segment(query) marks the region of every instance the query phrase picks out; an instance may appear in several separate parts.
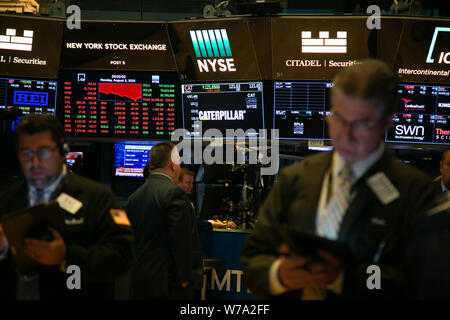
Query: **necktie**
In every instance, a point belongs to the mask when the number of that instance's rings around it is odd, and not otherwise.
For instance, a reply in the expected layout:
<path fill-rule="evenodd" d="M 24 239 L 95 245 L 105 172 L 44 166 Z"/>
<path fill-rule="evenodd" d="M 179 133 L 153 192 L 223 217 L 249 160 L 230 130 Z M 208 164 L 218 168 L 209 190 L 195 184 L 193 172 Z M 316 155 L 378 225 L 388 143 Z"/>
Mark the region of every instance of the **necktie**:
<path fill-rule="evenodd" d="M 36 196 L 35 205 L 43 204 L 45 203 L 44 190 L 45 189 L 36 189 Z"/>
<path fill-rule="evenodd" d="M 351 186 L 353 178 L 353 174 L 350 165 L 345 165 L 338 173 L 336 178 L 337 182 L 333 188 L 331 197 L 325 213 L 318 216 L 318 233 L 319 235 L 333 240 L 337 238 L 339 230 L 342 220 L 352 198 L 351 191 Z"/>
<path fill-rule="evenodd" d="M 339 230 L 342 220 L 352 198 L 351 191 L 351 185 L 354 178 L 350 165 L 345 165 L 338 173 L 336 178 L 337 182 L 334 188 L 330 188 L 332 192 L 327 206 L 325 212 L 318 214 L 318 223 L 317 232 L 320 236 L 328 238 L 333 240 L 337 239 Z M 327 286 L 321 285 L 317 285 L 304 288 L 302 298 L 304 300 L 322 300 L 326 298 L 327 293 L 327 288 L 336 292 L 340 292 L 342 285 L 342 273 L 333 283 Z M 333 183 L 329 180 L 329 184 Z"/>

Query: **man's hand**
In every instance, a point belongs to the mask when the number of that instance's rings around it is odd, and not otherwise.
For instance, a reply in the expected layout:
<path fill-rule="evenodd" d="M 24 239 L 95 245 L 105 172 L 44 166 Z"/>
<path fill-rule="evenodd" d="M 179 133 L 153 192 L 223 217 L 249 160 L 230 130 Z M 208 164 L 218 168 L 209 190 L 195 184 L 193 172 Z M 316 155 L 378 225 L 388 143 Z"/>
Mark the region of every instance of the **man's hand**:
<path fill-rule="evenodd" d="M 34 260 L 41 264 L 49 266 L 60 265 L 64 260 L 66 256 L 66 246 L 62 237 L 60 233 L 50 227 L 49 229 L 52 233 L 54 237 L 54 241 L 46 241 L 35 239 L 29 238 L 25 239 L 26 249 L 27 254 Z"/>
<path fill-rule="evenodd" d="M 325 284 L 329 284 L 335 281 L 337 277 L 338 277 L 342 270 L 342 265 L 338 259 L 328 252 L 327 251 L 319 250 L 318 254 L 321 257 L 326 261 L 322 263 L 320 263 L 320 267 L 323 268 L 323 272 L 325 275 Z"/>
<path fill-rule="evenodd" d="M 4 250 L 8 245 L 8 242 L 4 233 L 2 226 L 0 224 L 0 251 Z"/>
<path fill-rule="evenodd" d="M 283 244 L 280 249 L 281 257 L 281 262 L 279 268 L 279 277 L 282 284 L 286 287 L 292 290 L 301 289 L 307 287 L 321 284 L 325 285 L 333 282 L 337 277 L 341 269 L 341 266 L 339 261 L 327 252 L 319 251 L 319 255 L 326 261 L 323 263 L 313 262 L 310 260 L 300 256 L 296 255 L 294 251 L 287 245 Z"/>

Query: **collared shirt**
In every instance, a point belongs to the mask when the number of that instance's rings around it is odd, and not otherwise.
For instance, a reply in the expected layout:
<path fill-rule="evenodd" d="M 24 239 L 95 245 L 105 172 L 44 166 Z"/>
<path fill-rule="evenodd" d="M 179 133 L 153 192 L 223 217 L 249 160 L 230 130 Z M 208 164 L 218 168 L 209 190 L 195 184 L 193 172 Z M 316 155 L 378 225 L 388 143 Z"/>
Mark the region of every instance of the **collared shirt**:
<path fill-rule="evenodd" d="M 332 176 L 332 183 L 338 183 L 337 175 L 346 164 L 344 159 L 336 152 L 333 152 L 332 158 L 331 169 L 325 175 L 322 185 L 321 193 L 319 199 L 317 216 L 323 208 L 325 208 L 327 202 L 329 189 L 328 186 L 331 174 Z M 380 146 L 365 158 L 355 163 L 351 164 L 354 180 L 353 178 L 352 184 L 360 178 L 366 173 L 368 169 L 376 163 L 382 156 L 385 150 L 385 144 L 380 141 Z M 275 295 L 284 293 L 288 291 L 288 289 L 282 285 L 278 276 L 280 271 L 278 271 L 281 261 L 280 257 L 274 261 L 269 270 L 269 285 L 271 294 Z M 342 279 L 342 273 L 336 281 L 340 283 Z M 333 184 L 332 189 L 337 187 Z"/>
<path fill-rule="evenodd" d="M 58 186 L 67 173 L 67 169 L 65 165 L 63 165 L 61 172 L 57 179 L 50 185 L 44 188 L 43 191 L 44 202 L 46 203 L 50 200 L 52 195 L 55 191 Z M 34 186 L 30 185 L 28 185 L 28 190 L 29 206 L 33 206 L 37 203 L 38 199 L 38 194 L 37 190 Z"/>

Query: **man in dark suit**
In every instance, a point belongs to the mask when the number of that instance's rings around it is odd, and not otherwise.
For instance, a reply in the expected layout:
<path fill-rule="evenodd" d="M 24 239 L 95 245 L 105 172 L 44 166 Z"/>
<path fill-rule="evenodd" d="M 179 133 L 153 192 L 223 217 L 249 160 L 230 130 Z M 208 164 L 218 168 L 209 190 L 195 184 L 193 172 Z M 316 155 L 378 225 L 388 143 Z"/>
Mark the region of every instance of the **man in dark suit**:
<path fill-rule="evenodd" d="M 442 193 L 449 191 L 450 185 L 450 148 L 448 148 L 442 153 L 440 163 L 440 170 L 441 176 L 437 177 L 434 181 L 435 186 L 438 191 Z"/>
<path fill-rule="evenodd" d="M 45 236 L 52 239 L 26 238 L 26 253 L 42 266 L 35 273 L 18 277 L 15 271 L 15 266 L 9 244 L 0 225 L 0 299 L 114 299 L 114 282 L 130 268 L 133 260 L 133 244 L 134 238 L 129 222 L 116 197 L 105 187 L 93 181 L 69 172 L 64 164 L 63 132 L 59 123 L 53 116 L 32 114 L 24 118 L 17 127 L 17 135 L 18 157 L 26 180 L 12 186 L 0 197 L 0 217 L 4 214 L 27 207 L 45 203 L 54 200 L 58 201 L 66 226 L 65 236 L 50 228 Z M 66 268 L 72 265 L 78 266 L 81 274 L 81 289 L 69 289 L 66 282 L 71 274 L 66 274 Z M 40 235 L 44 236 L 45 230 L 41 231 Z"/>
<path fill-rule="evenodd" d="M 151 172 L 148 181 L 129 197 L 126 208 L 136 235 L 136 262 L 132 270 L 132 299 L 193 299 L 193 287 L 199 286 L 193 281 L 201 281 L 201 277 L 195 277 L 195 271 L 201 264 L 201 249 L 199 237 L 195 224 L 195 216 L 189 198 L 177 184 L 180 171 L 180 160 L 176 147 L 171 143 L 161 143 L 154 146 L 150 152 L 150 161 L 149 168 Z"/>
<path fill-rule="evenodd" d="M 402 267 L 402 257 L 407 243 L 412 220 L 417 216 L 421 208 L 433 198 L 435 194 L 431 179 L 417 170 L 402 163 L 387 153 L 382 139 L 386 130 L 391 124 L 397 97 L 398 78 L 387 65 L 377 60 L 367 60 L 340 71 L 335 78 L 331 96 L 331 116 L 327 119 L 334 149 L 333 153 L 321 153 L 308 157 L 303 161 L 287 168 L 281 172 L 276 184 L 260 210 L 257 225 L 250 236 L 242 253 L 241 259 L 247 284 L 254 295 L 263 298 L 280 295 L 293 298 L 320 299 L 343 297 L 399 297 L 407 295 L 407 284 Z M 354 261 L 341 261 L 330 252 L 319 250 L 320 259 L 312 259 L 298 255 L 287 243 L 286 226 L 293 226 L 326 238 L 343 242 L 351 249 Z M 369 265 L 377 265 L 381 271 L 381 290 L 367 285 L 370 276 L 367 272 Z"/>

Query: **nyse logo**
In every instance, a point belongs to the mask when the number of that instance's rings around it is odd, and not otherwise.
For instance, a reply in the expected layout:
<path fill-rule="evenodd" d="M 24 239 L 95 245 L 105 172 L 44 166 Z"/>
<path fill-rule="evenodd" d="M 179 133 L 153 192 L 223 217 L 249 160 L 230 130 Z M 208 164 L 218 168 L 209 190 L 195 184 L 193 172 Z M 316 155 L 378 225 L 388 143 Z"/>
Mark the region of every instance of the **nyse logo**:
<path fill-rule="evenodd" d="M 23 105 L 40 106 L 47 106 L 48 104 L 48 93 L 42 92 L 19 91 L 18 91 L 14 91 L 14 103 L 17 104 Z"/>
<path fill-rule="evenodd" d="M 423 126 L 419 126 L 401 125 L 396 125 L 395 127 L 395 131 L 396 135 L 416 136 L 424 136 L 425 130 Z"/>
<path fill-rule="evenodd" d="M 434 58 L 432 58 L 434 49 L 436 44 L 436 42 L 439 32 L 450 32 L 450 28 L 446 27 L 436 27 L 433 36 L 429 49 L 426 61 L 426 63 L 434 63 Z M 440 52 L 438 62 L 439 64 L 443 63 L 446 64 L 450 64 L 450 52 Z"/>
<path fill-rule="evenodd" d="M 23 30 L 23 36 L 16 36 L 16 29 L 6 29 L 6 35 L 0 34 L 0 49 L 14 50 L 19 51 L 32 51 L 33 35 L 34 32 L 31 30 Z"/>
<path fill-rule="evenodd" d="M 303 31 L 301 34 L 301 47 L 302 53 L 347 53 L 347 31 L 337 31 L 337 39 L 329 39 L 329 31 L 319 31 L 319 38 L 312 38 L 312 33 L 309 31 Z"/>
<path fill-rule="evenodd" d="M 236 71 L 230 45 L 230 44 L 226 29 L 216 29 L 214 30 L 191 30 L 190 34 L 197 60 L 197 64 L 200 72 L 232 72 Z"/>

